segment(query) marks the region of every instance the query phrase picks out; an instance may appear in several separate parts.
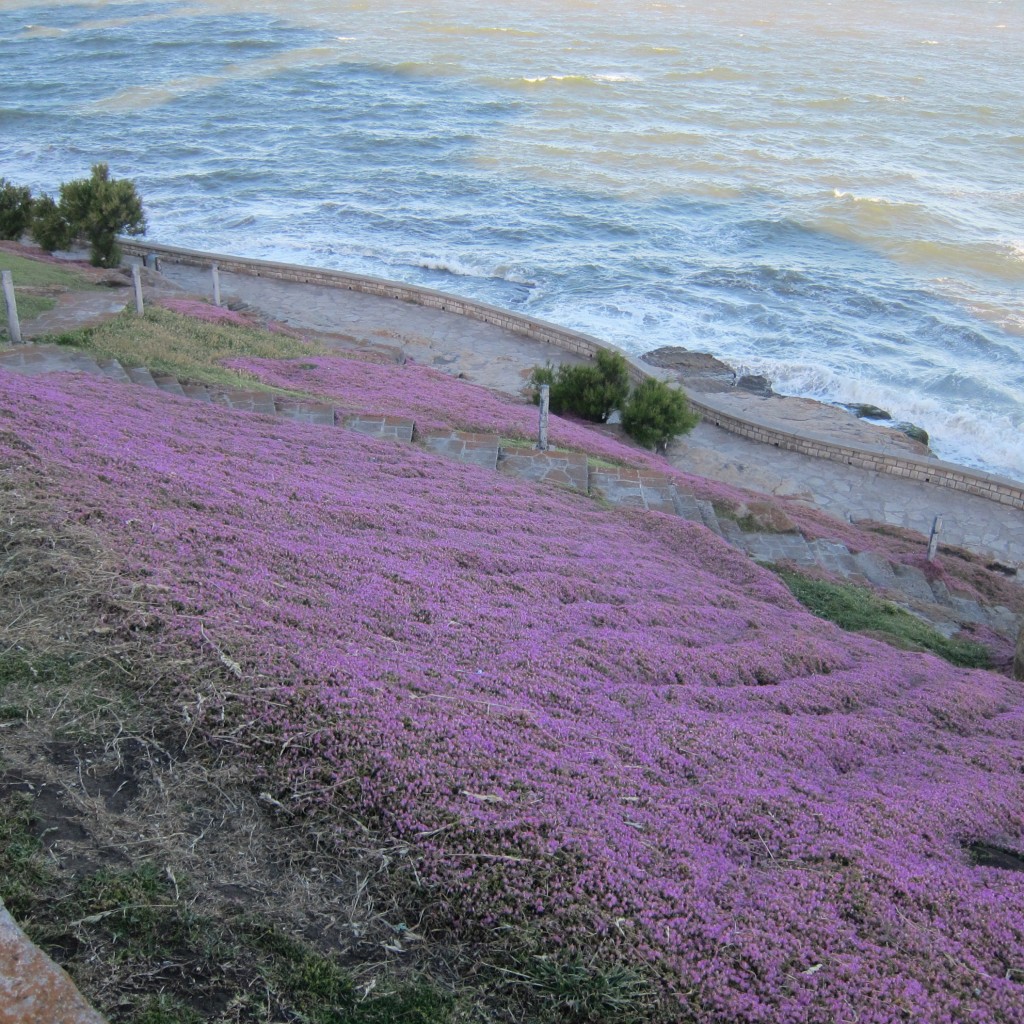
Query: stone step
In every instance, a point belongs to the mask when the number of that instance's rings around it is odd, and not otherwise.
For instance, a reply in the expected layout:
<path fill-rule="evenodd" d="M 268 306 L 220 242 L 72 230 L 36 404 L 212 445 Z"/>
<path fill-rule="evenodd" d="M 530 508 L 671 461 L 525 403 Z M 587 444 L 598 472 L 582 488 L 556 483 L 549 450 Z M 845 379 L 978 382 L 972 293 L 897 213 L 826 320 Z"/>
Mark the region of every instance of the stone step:
<path fill-rule="evenodd" d="M 722 537 L 722 530 L 712 504 L 712 502 L 699 499 L 696 501 L 700 514 L 701 520 L 706 527 L 718 535 Z"/>
<path fill-rule="evenodd" d="M 691 492 L 681 489 L 677 486 L 675 491 L 674 500 L 675 511 L 678 516 L 692 522 L 703 522 L 695 496 Z"/>
<path fill-rule="evenodd" d="M 615 505 L 645 509 L 648 508 L 640 473 L 636 468 L 619 467 L 591 466 L 588 470 L 588 489 L 591 494 Z"/>
<path fill-rule="evenodd" d="M 745 551 L 745 540 L 746 536 L 744 532 L 734 520 L 723 517 L 718 519 L 719 526 L 723 537 L 733 546 Z"/>
<path fill-rule="evenodd" d="M 103 376 L 109 379 L 122 383 L 130 383 L 131 379 L 117 359 L 110 358 L 98 360 L 98 365 Z"/>
<path fill-rule="evenodd" d="M 154 374 L 153 379 L 157 387 L 163 392 L 181 397 L 185 396 L 184 390 L 176 377 L 166 374 Z"/>
<path fill-rule="evenodd" d="M 127 373 L 130 379 L 133 383 L 152 388 L 156 388 L 157 384 L 149 370 L 144 367 L 132 367 L 127 369 Z"/>
<path fill-rule="evenodd" d="M 438 429 L 418 433 L 417 440 L 431 453 L 493 470 L 497 468 L 499 445 L 499 438 L 495 435 Z"/>
<path fill-rule="evenodd" d="M 841 543 L 821 539 L 808 542 L 809 549 L 820 567 L 838 576 L 863 578 L 863 574 L 859 570 L 848 548 Z"/>
<path fill-rule="evenodd" d="M 213 401 L 209 390 L 205 385 L 199 384 L 182 384 L 182 389 L 186 397 L 194 400 L 209 403 Z"/>
<path fill-rule="evenodd" d="M 892 567 L 887 559 L 881 554 L 871 551 L 862 551 L 853 556 L 854 563 L 865 578 L 875 586 L 887 589 L 899 589 L 897 579 Z"/>
<path fill-rule="evenodd" d="M 223 405 L 234 410 L 258 413 L 268 415 L 275 415 L 274 396 L 269 392 L 257 390 L 246 390 L 229 388 L 211 392 L 211 398 L 214 403 Z"/>
<path fill-rule="evenodd" d="M 345 417 L 342 422 L 343 426 L 350 430 L 369 436 L 406 442 L 411 442 L 415 428 L 415 421 L 398 417 L 368 414 L 356 414 Z"/>
<path fill-rule="evenodd" d="M 278 415 L 298 422 L 331 426 L 335 425 L 336 419 L 335 408 L 329 404 L 295 399 L 279 398 L 273 398 L 274 406 Z"/>
<path fill-rule="evenodd" d="M 807 541 L 800 534 L 784 534 L 758 533 L 760 534 L 744 534 L 744 544 L 749 553 L 759 561 L 777 562 L 786 561 L 807 567 L 817 564 L 816 556 Z"/>
<path fill-rule="evenodd" d="M 501 472 L 511 476 L 535 482 L 550 483 L 587 493 L 589 479 L 587 455 L 576 452 L 550 450 L 542 451 L 528 446 L 501 446 L 499 453 L 497 469 Z"/>
<path fill-rule="evenodd" d="M 916 567 L 893 562 L 891 567 L 896 579 L 896 587 L 910 598 L 931 603 L 935 600 L 932 588 L 924 573 Z"/>

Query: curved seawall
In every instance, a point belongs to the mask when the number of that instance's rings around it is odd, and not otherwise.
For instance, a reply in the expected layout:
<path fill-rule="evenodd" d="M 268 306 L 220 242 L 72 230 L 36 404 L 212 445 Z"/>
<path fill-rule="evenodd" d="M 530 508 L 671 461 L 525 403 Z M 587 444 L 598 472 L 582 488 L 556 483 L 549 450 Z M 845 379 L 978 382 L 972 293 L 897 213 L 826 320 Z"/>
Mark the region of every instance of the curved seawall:
<path fill-rule="evenodd" d="M 149 253 L 171 262 L 200 267 L 217 265 L 220 271 L 348 290 L 433 308 L 484 322 L 585 357 L 592 357 L 600 350 L 617 348 L 592 336 L 482 302 L 417 286 L 352 273 L 200 251 L 122 238 L 120 243 L 125 255 L 144 259 Z M 752 416 L 739 416 L 716 406 L 713 395 L 689 396 L 689 400 L 705 420 L 740 436 L 794 452 L 969 493 L 1024 511 L 1024 486 L 1012 480 L 939 460 L 890 453 L 874 447 L 839 443 L 819 435 L 794 433 Z M 634 381 L 659 374 L 623 352 Z"/>

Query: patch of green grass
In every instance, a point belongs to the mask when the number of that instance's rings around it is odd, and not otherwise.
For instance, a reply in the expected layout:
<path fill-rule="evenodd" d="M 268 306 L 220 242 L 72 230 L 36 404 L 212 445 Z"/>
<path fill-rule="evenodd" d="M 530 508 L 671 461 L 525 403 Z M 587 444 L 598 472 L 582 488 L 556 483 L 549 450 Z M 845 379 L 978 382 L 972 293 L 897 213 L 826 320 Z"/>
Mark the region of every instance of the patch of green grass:
<path fill-rule="evenodd" d="M 17 293 L 16 297 L 19 320 L 23 323 L 27 322 L 52 309 L 56 306 L 56 300 L 47 296 Z M 6 308 L 4 308 L 4 315 L 0 325 L 0 337 L 7 337 L 7 327 Z"/>
<path fill-rule="evenodd" d="M 566 1024 L 587 1024 L 600 1021 L 604 1024 L 640 1024 L 651 1019 L 656 1000 L 654 991 L 649 981 L 637 972 L 619 964 L 589 964 L 577 957 L 565 961 L 548 956 L 535 956 L 523 965 L 522 978 L 533 994 L 548 1011 L 553 1019 Z"/>
<path fill-rule="evenodd" d="M 103 290 L 104 286 L 93 284 L 83 272 L 73 267 L 67 267 L 26 258 L 0 250 L 0 270 L 7 270 L 11 271 L 16 290 L 24 287 L 78 290 Z M 19 311 L 21 307 L 21 300 L 19 296 Z"/>
<path fill-rule="evenodd" d="M 53 877 L 42 854 L 41 845 L 32 830 L 34 820 L 31 808 L 31 798 L 24 794 L 16 793 L 0 801 L 0 897 L 10 913 L 17 920 L 22 921 L 29 917 L 52 883 Z"/>
<path fill-rule="evenodd" d="M 165 993 L 160 993 L 149 1000 L 133 1018 L 132 1024 L 203 1024 L 205 1017 L 179 1000 L 172 997 Z"/>
<path fill-rule="evenodd" d="M 455 1000 L 426 982 L 403 982 L 390 991 L 361 996 L 352 979 L 335 961 L 303 943 L 284 935 L 274 927 L 252 920 L 245 927 L 250 943 L 267 956 L 264 979 L 269 990 L 274 991 L 284 1004 L 292 1006 L 308 1024 L 446 1024 L 453 1019 Z"/>
<path fill-rule="evenodd" d="M 66 714 L 54 726 L 53 735 L 62 739 L 88 738 L 111 710 L 123 712 L 133 705 L 133 695 L 127 690 L 110 688 L 111 664 L 91 662 L 84 658 L 69 658 L 48 654 L 30 655 L 17 649 L 0 655 L 0 722 L 27 721 L 58 704 Z"/>
<path fill-rule="evenodd" d="M 278 359 L 290 359 L 320 354 L 322 350 L 318 346 L 283 335 L 235 325 L 210 323 L 151 306 L 143 317 L 126 312 L 96 327 L 46 340 L 81 348 L 99 357 L 115 358 L 126 367 L 144 366 L 152 371 L 206 384 L 272 391 L 280 391 L 261 383 L 250 375 L 223 367 L 222 360 L 243 357 Z"/>
<path fill-rule="evenodd" d="M 990 664 L 990 655 L 986 648 L 976 643 L 948 638 L 905 610 L 878 597 L 868 589 L 849 584 L 836 584 L 810 578 L 795 572 L 772 567 L 783 580 L 800 603 L 813 613 L 853 632 L 868 632 L 887 637 L 897 646 L 927 650 L 958 666 L 984 668 Z"/>

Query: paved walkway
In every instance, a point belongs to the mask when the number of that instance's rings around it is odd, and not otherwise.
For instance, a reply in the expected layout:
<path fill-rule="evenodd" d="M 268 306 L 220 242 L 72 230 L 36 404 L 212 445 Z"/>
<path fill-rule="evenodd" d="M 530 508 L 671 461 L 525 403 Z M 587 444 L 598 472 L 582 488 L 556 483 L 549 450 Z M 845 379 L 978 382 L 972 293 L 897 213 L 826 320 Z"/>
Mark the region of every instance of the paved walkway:
<path fill-rule="evenodd" d="M 669 461 L 682 470 L 760 492 L 793 497 L 844 519 L 880 521 L 928 533 L 935 515 L 943 515 L 942 542 L 972 549 L 1010 565 L 1024 566 L 1024 512 L 942 487 L 902 479 L 777 449 L 702 423 L 690 436 L 677 440 L 669 449 Z M 563 350 L 490 325 L 439 310 L 350 291 L 221 272 L 221 293 L 292 327 L 337 335 L 337 344 L 387 346 L 413 360 L 509 393 L 519 394 L 533 365 L 576 360 Z M 162 262 L 163 276 L 192 293 L 209 296 L 213 285 L 209 270 Z"/>

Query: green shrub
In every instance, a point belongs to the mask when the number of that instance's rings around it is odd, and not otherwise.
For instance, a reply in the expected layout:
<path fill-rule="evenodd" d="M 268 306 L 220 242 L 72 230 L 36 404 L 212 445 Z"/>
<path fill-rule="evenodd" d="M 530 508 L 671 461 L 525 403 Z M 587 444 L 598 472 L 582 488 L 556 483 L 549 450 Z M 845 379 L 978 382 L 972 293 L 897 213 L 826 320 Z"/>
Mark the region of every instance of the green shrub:
<path fill-rule="evenodd" d="M 646 447 L 663 451 L 671 438 L 689 431 L 699 422 L 699 416 L 691 409 L 684 393 L 671 388 L 662 381 L 648 377 L 636 387 L 622 410 L 622 424 L 625 431 L 639 443 Z"/>
<path fill-rule="evenodd" d="M 120 263 L 121 254 L 116 239 L 118 234 L 140 235 L 145 232 L 145 218 L 141 200 L 131 180 L 111 178 L 106 163 L 93 165 L 91 178 L 76 179 L 61 185 L 59 202 L 45 194 L 33 203 L 31 232 L 34 239 L 46 251 L 65 250 L 79 237 L 90 244 L 90 260 L 94 266 L 111 267 Z"/>
<path fill-rule="evenodd" d="M 556 375 L 556 370 L 549 361 L 543 366 L 535 366 L 529 379 L 528 384 L 533 390 L 533 403 L 539 405 L 540 401 L 540 389 L 542 385 L 554 386 Z"/>
<path fill-rule="evenodd" d="M 90 261 L 96 266 L 110 267 L 120 263 L 120 251 L 115 238 L 119 234 L 139 235 L 145 233 L 145 219 L 141 200 L 132 181 L 125 179 L 111 179 L 107 163 L 93 165 L 91 178 L 71 181 L 61 186 L 60 208 L 76 235 L 82 235 L 91 245 Z"/>
<path fill-rule="evenodd" d="M 8 239 L 19 240 L 28 229 L 32 220 L 33 202 L 30 190 L 25 187 L 15 185 L 4 178 L 0 178 L 0 239 Z"/>
<path fill-rule="evenodd" d="M 567 412 L 595 422 L 604 422 L 613 410 L 623 407 L 629 391 L 628 365 L 621 354 L 603 350 L 598 352 L 595 363 L 578 365 L 562 364 L 555 370 L 549 365 L 534 368 L 530 381 L 535 390 L 535 401 L 539 401 L 539 386 L 546 383 L 550 385 L 550 409 L 556 414 Z"/>
<path fill-rule="evenodd" d="M 36 200 L 33 206 L 33 213 L 30 230 L 32 237 L 47 253 L 68 248 L 73 241 L 75 233 L 64 212 L 51 196 L 44 194 Z"/>

